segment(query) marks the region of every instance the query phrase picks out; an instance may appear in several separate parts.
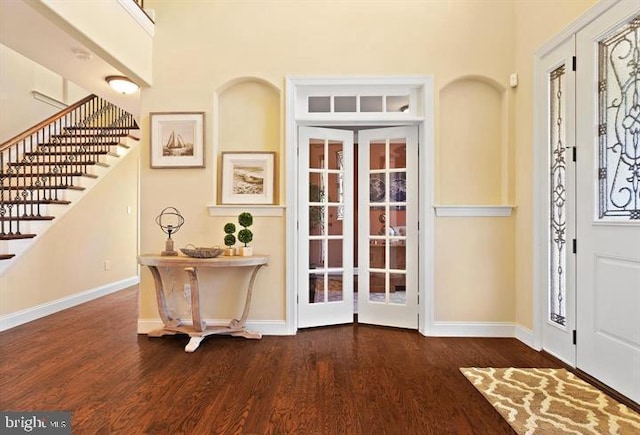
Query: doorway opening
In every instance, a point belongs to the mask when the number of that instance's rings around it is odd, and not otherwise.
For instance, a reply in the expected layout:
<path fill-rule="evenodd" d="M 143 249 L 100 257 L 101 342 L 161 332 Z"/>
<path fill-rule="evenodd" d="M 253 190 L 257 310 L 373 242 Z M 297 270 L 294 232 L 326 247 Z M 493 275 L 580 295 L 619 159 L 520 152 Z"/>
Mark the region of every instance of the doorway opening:
<path fill-rule="evenodd" d="M 287 79 L 287 178 L 295 181 L 287 184 L 288 243 L 290 255 L 287 264 L 287 320 L 293 334 L 299 328 L 353 322 L 356 310 L 359 322 L 417 329 L 425 335 L 430 326 L 433 279 L 433 214 L 431 210 L 433 175 L 433 90 L 431 77 L 302 77 Z M 418 307 L 419 296 L 425 305 Z M 405 313 L 409 305 L 412 313 Z"/>

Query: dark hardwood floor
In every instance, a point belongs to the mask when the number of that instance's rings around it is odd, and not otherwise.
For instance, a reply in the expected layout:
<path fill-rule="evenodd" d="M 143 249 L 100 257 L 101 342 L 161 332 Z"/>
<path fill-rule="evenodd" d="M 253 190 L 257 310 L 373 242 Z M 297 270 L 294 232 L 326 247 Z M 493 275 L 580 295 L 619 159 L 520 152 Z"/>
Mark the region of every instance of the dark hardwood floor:
<path fill-rule="evenodd" d="M 188 339 L 183 335 L 154 338 L 137 335 L 137 288 L 131 288 L 13 329 L 0 333 L 0 410 L 72 410 L 73 434 L 113 433 L 138 434 L 513 434 L 510 427 L 459 371 L 459 367 L 560 367 L 556 363 L 514 339 L 429 338 L 412 331 L 361 325 L 349 325 L 298 331 L 296 336 L 282 337 L 267 336 L 260 340 L 215 336 L 207 337 L 193 355 L 183 352 Z"/>

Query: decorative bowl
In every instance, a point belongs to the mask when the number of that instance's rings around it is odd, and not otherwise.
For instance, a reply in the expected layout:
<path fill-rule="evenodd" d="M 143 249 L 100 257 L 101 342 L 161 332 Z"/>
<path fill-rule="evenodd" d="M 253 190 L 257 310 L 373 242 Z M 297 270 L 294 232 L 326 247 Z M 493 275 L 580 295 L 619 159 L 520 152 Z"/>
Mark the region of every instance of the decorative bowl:
<path fill-rule="evenodd" d="M 218 256 L 225 251 L 216 247 L 196 247 L 193 245 L 188 245 L 184 248 L 180 249 L 182 253 L 190 257 L 197 258 L 213 258 Z"/>

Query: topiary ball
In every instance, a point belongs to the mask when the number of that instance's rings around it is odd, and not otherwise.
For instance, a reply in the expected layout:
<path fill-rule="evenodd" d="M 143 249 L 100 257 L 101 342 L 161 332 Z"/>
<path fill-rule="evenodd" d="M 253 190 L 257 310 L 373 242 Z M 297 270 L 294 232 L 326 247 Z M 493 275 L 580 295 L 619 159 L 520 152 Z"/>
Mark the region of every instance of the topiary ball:
<path fill-rule="evenodd" d="M 232 234 L 227 234 L 224 238 L 224 242 L 225 246 L 230 247 L 236 244 L 236 237 Z"/>
<path fill-rule="evenodd" d="M 236 229 L 236 228 L 235 224 L 231 223 L 226 223 L 224 226 L 224 232 L 227 234 L 231 234 L 235 233 Z"/>
<path fill-rule="evenodd" d="M 251 231 L 245 228 L 245 229 L 240 230 L 238 234 L 238 238 L 244 245 L 246 247 L 248 243 L 252 242 L 253 235 Z"/>
<path fill-rule="evenodd" d="M 246 228 L 247 227 L 251 226 L 253 222 L 253 217 L 250 213 L 246 212 L 242 212 L 238 217 L 238 221 L 240 225 Z"/>

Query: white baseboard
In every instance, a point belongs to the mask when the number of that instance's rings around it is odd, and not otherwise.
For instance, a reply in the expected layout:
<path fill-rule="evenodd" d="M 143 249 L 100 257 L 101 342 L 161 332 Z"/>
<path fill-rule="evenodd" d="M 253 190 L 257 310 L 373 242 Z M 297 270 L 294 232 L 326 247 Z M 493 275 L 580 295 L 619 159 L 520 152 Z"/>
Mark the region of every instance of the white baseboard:
<path fill-rule="evenodd" d="M 433 323 L 429 334 L 430 336 L 451 337 L 515 337 L 515 324 L 511 322 L 437 322 Z"/>
<path fill-rule="evenodd" d="M 261 320 L 253 321 L 249 320 L 246 325 L 247 329 L 257 331 L 265 335 L 281 336 L 288 335 L 292 335 L 287 330 L 285 321 L 281 320 Z M 138 334 L 146 334 L 154 330 L 163 328 L 163 322 L 158 318 L 146 319 L 138 319 Z M 229 325 L 230 319 L 205 319 L 206 325 Z M 192 320 L 183 320 L 184 325 L 192 325 Z"/>
<path fill-rule="evenodd" d="M 0 317 L 0 332 L 58 312 L 124 289 L 130 287 L 139 283 L 139 277 L 135 276 L 126 279 L 95 288 L 81 292 L 16 312 Z"/>

